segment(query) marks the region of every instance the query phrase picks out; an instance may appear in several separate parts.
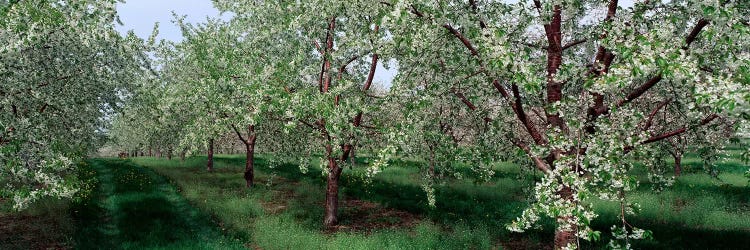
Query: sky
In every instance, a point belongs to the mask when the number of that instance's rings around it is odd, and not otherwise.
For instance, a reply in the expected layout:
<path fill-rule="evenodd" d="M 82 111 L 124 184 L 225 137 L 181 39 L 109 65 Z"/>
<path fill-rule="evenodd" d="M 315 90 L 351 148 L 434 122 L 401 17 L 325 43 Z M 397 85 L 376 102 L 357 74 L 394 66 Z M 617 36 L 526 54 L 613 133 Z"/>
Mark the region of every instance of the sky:
<path fill-rule="evenodd" d="M 118 26 L 117 30 L 123 34 L 132 29 L 139 37 L 148 38 L 151 34 L 155 23 L 159 22 L 160 28 L 158 38 L 176 41 L 182 41 L 182 36 L 179 27 L 172 23 L 173 18 L 172 11 L 179 15 L 186 15 L 187 22 L 196 23 L 205 21 L 207 17 L 220 17 L 219 11 L 214 8 L 210 0 L 129 0 L 125 3 L 118 3 L 117 8 L 120 19 L 125 26 Z M 223 16 L 228 19 L 228 14 Z"/>

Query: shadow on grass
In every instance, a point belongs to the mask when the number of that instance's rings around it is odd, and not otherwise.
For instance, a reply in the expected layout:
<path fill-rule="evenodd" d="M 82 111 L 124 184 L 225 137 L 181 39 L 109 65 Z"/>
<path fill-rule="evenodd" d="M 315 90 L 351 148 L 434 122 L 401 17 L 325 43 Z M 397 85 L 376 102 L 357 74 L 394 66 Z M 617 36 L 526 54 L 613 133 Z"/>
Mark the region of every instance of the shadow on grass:
<path fill-rule="evenodd" d="M 239 249 L 244 248 L 239 241 L 230 239 L 221 233 L 216 224 L 211 221 L 209 216 L 190 205 L 165 178 L 155 174 L 151 170 L 136 166 L 128 161 L 104 159 L 92 159 L 89 164 L 96 173 L 98 183 L 91 197 L 75 205 L 72 209 L 78 230 L 75 235 L 76 247 L 80 249 L 137 249 L 152 248 L 175 249 Z"/>
<path fill-rule="evenodd" d="M 426 230 L 435 236 L 435 241 L 426 240 L 421 247 L 445 249 L 453 247 L 481 249 L 503 247 L 513 249 L 528 249 L 549 248 L 552 237 L 553 220 L 543 219 L 541 229 L 521 234 L 510 233 L 504 227 L 525 209 L 524 188 L 530 184 L 518 179 L 517 167 L 505 166 L 487 183 L 475 183 L 471 179 L 447 180 L 436 186 L 437 207 L 429 208 L 421 183 L 418 163 L 402 161 L 392 163 L 390 167 L 370 181 L 364 181 L 358 173 L 362 168 L 347 169 L 342 177 L 341 189 L 342 201 L 361 200 L 371 201 L 386 207 L 409 212 L 435 224 L 439 231 Z M 249 207 L 245 210 L 226 208 L 221 204 L 207 204 L 203 208 L 225 215 L 221 218 L 227 223 L 241 224 L 241 231 L 262 242 L 278 241 L 285 237 L 294 237 L 293 243 L 279 246 L 320 246 L 337 248 L 329 242 L 343 242 L 352 237 L 361 241 L 379 242 L 381 236 L 358 236 L 347 233 L 330 236 L 328 245 L 318 242 L 325 234 L 320 222 L 322 221 L 325 180 L 316 166 L 303 175 L 296 164 L 276 164 L 270 169 L 269 156 L 256 157 L 257 187 L 251 190 L 243 189 L 242 171 L 244 156 L 221 156 L 216 159 L 217 167 L 213 174 L 203 171 L 204 157 L 191 158 L 183 164 L 157 159 L 148 159 L 143 162 L 180 183 L 192 193 L 191 200 L 211 197 L 220 201 L 257 203 L 270 202 L 284 210 L 264 214 L 261 208 Z M 644 206 L 645 211 L 630 219 L 631 224 L 654 231 L 655 240 L 633 241 L 635 248 L 658 249 L 705 249 L 728 248 L 741 249 L 750 244 L 750 231 L 742 228 L 750 210 L 740 208 L 747 206 L 749 188 L 735 185 L 718 185 L 705 176 L 697 176 L 694 181 L 691 173 L 679 179 L 675 186 L 660 194 L 651 194 L 649 185 L 643 185 L 633 198 Z M 601 217 L 594 220 L 593 229 L 602 231 L 602 240 L 593 243 L 582 241 L 585 248 L 596 249 L 605 248 L 610 234 L 610 226 L 618 223 L 617 213 L 606 205 L 596 205 Z M 349 208 L 343 201 L 339 221 L 344 225 L 355 222 L 356 207 Z M 392 232 L 397 236 L 410 235 L 412 241 L 418 242 L 425 227 L 419 226 L 413 229 L 400 229 Z M 254 217 L 251 222 L 237 222 L 238 215 Z M 704 217 L 712 217 L 720 224 L 711 225 Z M 286 200 L 283 204 L 273 200 L 281 197 Z M 258 231 L 269 230 L 281 230 L 275 233 Z M 277 193 L 291 193 L 288 198 Z M 677 211 L 681 205 L 686 211 Z M 367 160 L 358 159 L 361 165 Z M 247 212 L 254 209 L 262 211 Z"/>

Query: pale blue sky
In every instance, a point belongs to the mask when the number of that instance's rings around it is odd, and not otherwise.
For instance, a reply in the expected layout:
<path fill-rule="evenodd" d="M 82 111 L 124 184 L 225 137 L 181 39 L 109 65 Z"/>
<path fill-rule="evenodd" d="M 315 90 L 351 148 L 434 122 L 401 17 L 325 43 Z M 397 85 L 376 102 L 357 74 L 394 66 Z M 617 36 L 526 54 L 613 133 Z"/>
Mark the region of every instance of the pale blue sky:
<path fill-rule="evenodd" d="M 214 8 L 210 0 L 127 0 L 126 3 L 118 3 L 117 8 L 120 19 L 125 26 L 118 26 L 117 30 L 124 34 L 129 30 L 133 30 L 139 36 L 146 39 L 151 33 L 155 22 L 160 22 L 160 33 L 158 38 L 176 41 L 182 40 L 181 30 L 173 24 L 172 10 L 179 15 L 186 15 L 188 22 L 195 23 L 205 21 L 207 17 L 219 17 L 219 11 Z"/>

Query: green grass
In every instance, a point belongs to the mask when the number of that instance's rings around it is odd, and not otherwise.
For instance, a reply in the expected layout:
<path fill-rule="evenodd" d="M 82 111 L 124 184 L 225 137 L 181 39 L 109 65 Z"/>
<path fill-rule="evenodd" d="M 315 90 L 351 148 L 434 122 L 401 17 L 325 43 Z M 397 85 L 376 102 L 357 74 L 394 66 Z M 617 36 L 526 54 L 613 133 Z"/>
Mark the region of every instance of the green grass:
<path fill-rule="evenodd" d="M 76 248 L 83 249 L 242 249 L 243 245 L 240 240 L 225 236 L 216 224 L 211 221 L 209 215 L 191 206 L 167 180 L 148 169 L 135 165 L 128 161 L 111 159 L 95 159 L 89 161 L 90 175 L 95 176 L 96 184 L 90 195 L 72 207 L 72 216 L 76 222 L 76 231 L 74 236 Z"/>
<path fill-rule="evenodd" d="M 222 156 L 217 159 L 214 173 L 208 173 L 204 171 L 205 158 L 190 158 L 182 165 L 177 162 L 150 158 L 138 158 L 135 162 L 149 167 L 175 181 L 182 189 L 183 195 L 203 210 L 209 212 L 233 231 L 236 237 L 240 237 L 263 249 L 459 249 L 469 247 L 489 248 L 494 245 L 491 237 L 484 231 L 471 230 L 468 226 L 460 227 L 449 233 L 438 223 L 427 220 L 422 221 L 413 227 L 336 233 L 326 233 L 321 224 L 323 211 L 321 205 L 324 196 L 320 171 L 311 171 L 307 174 L 300 174 L 296 166 L 288 165 L 278 166 L 272 171 L 265 167 L 267 163 L 266 158 L 256 159 L 260 170 L 256 173 L 257 186 L 251 190 L 245 189 L 240 167 L 243 159 L 238 156 Z M 424 195 L 417 185 L 401 192 L 412 201 L 422 199 Z M 341 207 L 341 225 L 351 225 L 351 217 L 346 215 L 355 212 L 353 208 Z M 354 193 L 365 189 L 350 189 L 355 183 L 344 183 L 343 191 L 344 199 L 353 198 Z M 426 209 L 418 205 L 409 204 L 415 209 L 420 210 Z M 283 211 L 272 211 L 278 207 L 283 207 Z M 399 220 L 402 218 L 386 218 L 386 220 Z M 371 194 L 375 189 L 368 189 Z"/>
<path fill-rule="evenodd" d="M 325 181 L 318 166 L 304 174 L 293 164 L 271 164 L 272 155 L 260 155 L 257 159 L 256 188 L 246 189 L 242 176 L 244 157 L 240 155 L 218 155 L 214 172 L 205 172 L 205 157 L 192 157 L 184 161 L 142 157 L 130 160 L 92 159 L 78 172 L 90 191 L 80 193 L 81 200 L 73 203 L 57 200 L 45 200 L 23 214 L 0 214 L 0 220 L 29 223 L 28 227 L 19 227 L 19 222 L 0 226 L 0 249 L 21 249 L 54 247 L 142 249 L 235 249 L 244 247 L 266 249 L 480 249 L 517 248 L 534 249 L 551 247 L 553 224 L 551 219 L 543 219 L 541 228 L 522 234 L 510 233 L 504 227 L 526 208 L 525 190 L 533 184 L 530 176 L 519 178 L 523 174 L 517 165 L 500 163 L 493 167 L 496 173 L 487 183 L 480 183 L 471 178 L 441 180 L 436 187 L 437 207 L 429 208 L 421 185 L 420 162 L 397 160 L 371 181 L 362 179 L 363 167 L 347 169 L 342 177 L 340 217 L 341 231 L 331 232 L 322 227 Z M 644 182 L 639 189 L 628 194 L 629 199 L 639 203 L 643 209 L 636 216 L 627 218 L 632 225 L 654 231 L 654 239 L 635 242 L 634 247 L 641 249 L 742 249 L 750 245 L 750 186 L 743 174 L 748 167 L 733 157 L 720 162 L 718 179 L 704 173 L 701 161 L 692 154 L 684 158 L 684 175 L 671 187 L 659 193 L 651 192 L 651 185 Z M 599 216 L 593 223 L 594 228 L 602 231 L 603 240 L 596 242 L 582 242 L 585 249 L 605 248 L 611 225 L 618 224 L 619 203 L 593 201 Z M 637 170 L 633 173 L 645 181 L 645 174 Z M 467 169 L 458 169 L 465 176 L 471 176 Z M 362 167 L 367 159 L 358 158 Z"/>
<path fill-rule="evenodd" d="M 344 171 L 341 188 L 342 200 L 365 200 L 374 202 L 386 207 L 408 212 L 420 218 L 420 223 L 411 227 L 330 233 L 321 227 L 325 184 L 320 169 L 313 167 L 303 175 L 295 164 L 281 164 L 269 169 L 271 156 L 265 155 L 256 158 L 256 188 L 249 190 L 243 188 L 242 169 L 245 157 L 238 155 L 219 155 L 216 160 L 218 170 L 211 174 L 204 171 L 205 157 L 194 157 L 182 162 L 151 158 L 136 158 L 134 162 L 148 167 L 172 180 L 182 188 L 183 195 L 201 209 L 210 213 L 230 229 L 233 235 L 264 249 L 316 248 L 335 249 L 485 249 L 509 247 L 539 248 L 548 247 L 552 237 L 552 222 L 549 218 L 542 222 L 542 228 L 522 234 L 510 233 L 503 227 L 520 214 L 525 206 L 524 189 L 531 184 L 529 179 L 518 179 L 520 169 L 512 164 L 499 164 L 495 167 L 496 175 L 487 183 L 476 183 L 471 177 L 460 180 L 445 180 L 436 188 L 437 207 L 431 209 L 422 190 L 418 162 L 396 161 L 370 182 L 365 182 L 361 177 L 362 167 Z M 636 242 L 634 247 L 667 249 L 682 248 L 743 248 L 750 244 L 750 188 L 742 174 L 743 164 L 733 159 L 721 163 L 719 179 L 714 179 L 704 173 L 697 158 L 690 156 L 684 160 L 685 170 L 674 186 L 660 193 L 653 193 L 648 183 L 628 195 L 631 200 L 640 203 L 643 209 L 637 217 L 629 218 L 631 224 L 654 231 L 654 239 Z M 608 202 L 595 202 L 595 206 L 600 215 L 594 222 L 594 228 L 603 231 L 604 240 L 585 244 L 586 248 L 603 248 L 609 233 L 609 226 L 618 223 L 619 205 Z M 341 206 L 340 219 L 342 226 L 353 225 L 358 215 L 353 208 Z M 284 207 L 277 212 L 274 207 Z"/>

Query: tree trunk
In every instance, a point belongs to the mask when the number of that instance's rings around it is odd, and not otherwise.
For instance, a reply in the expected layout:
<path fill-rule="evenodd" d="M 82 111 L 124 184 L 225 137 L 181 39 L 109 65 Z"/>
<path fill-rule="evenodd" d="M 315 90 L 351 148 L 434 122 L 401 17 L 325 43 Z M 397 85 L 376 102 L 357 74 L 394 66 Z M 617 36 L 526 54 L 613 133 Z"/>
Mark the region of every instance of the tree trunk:
<path fill-rule="evenodd" d="M 185 161 L 186 151 L 184 150 L 183 149 L 180 153 L 180 161 L 183 162 Z"/>
<path fill-rule="evenodd" d="M 430 177 L 434 179 L 436 177 L 435 166 L 435 150 L 434 148 L 430 146 L 430 154 L 429 165 L 429 169 L 428 169 Z"/>
<path fill-rule="evenodd" d="M 214 145 L 214 139 L 210 139 L 209 141 L 208 154 L 207 171 L 211 172 L 212 171 L 213 171 Z"/>
<path fill-rule="evenodd" d="M 244 175 L 246 182 L 246 187 L 250 189 L 253 185 L 254 173 L 254 150 L 257 137 L 254 130 L 254 126 L 248 126 L 248 139 L 246 145 L 246 165 Z"/>
<path fill-rule="evenodd" d="M 674 154 L 673 153 L 674 159 L 674 173 L 675 177 L 677 177 L 681 176 L 682 169 L 681 162 L 682 155 L 678 153 Z"/>
<path fill-rule="evenodd" d="M 338 201 L 339 181 L 342 170 L 338 165 L 335 159 L 331 157 L 329 152 L 328 162 L 329 160 L 329 167 L 328 165 L 329 173 L 327 179 L 327 184 L 325 206 L 324 226 L 329 228 L 338 225 Z"/>
<path fill-rule="evenodd" d="M 568 227 L 562 226 L 571 221 L 573 217 L 567 216 L 562 216 L 557 218 L 557 226 L 555 231 L 554 240 L 554 249 L 561 249 L 572 244 L 572 245 L 577 247 L 577 225 L 571 225 Z M 572 201 L 574 196 L 574 192 L 570 187 L 565 187 L 559 191 L 560 197 L 566 200 Z"/>
<path fill-rule="evenodd" d="M 153 157 L 153 154 L 152 149 L 150 146 L 148 149 L 148 155 L 149 157 Z"/>

